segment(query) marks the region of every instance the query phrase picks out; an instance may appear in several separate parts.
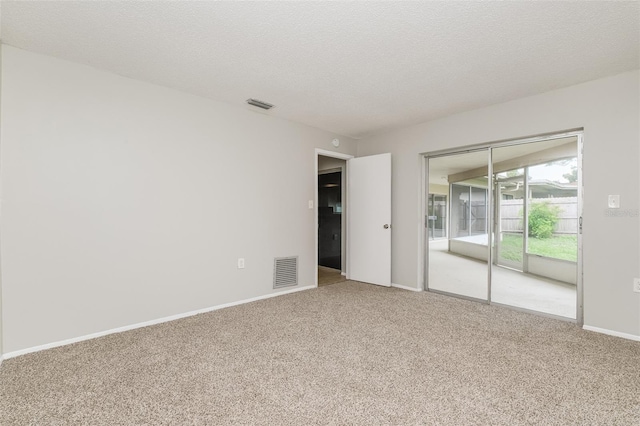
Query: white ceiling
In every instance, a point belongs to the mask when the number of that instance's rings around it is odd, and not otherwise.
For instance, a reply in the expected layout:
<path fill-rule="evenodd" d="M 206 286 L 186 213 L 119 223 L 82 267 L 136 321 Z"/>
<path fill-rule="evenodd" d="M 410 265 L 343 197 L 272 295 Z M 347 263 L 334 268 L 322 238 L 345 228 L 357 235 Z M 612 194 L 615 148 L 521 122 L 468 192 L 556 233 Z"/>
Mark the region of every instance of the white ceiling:
<path fill-rule="evenodd" d="M 131 2 L 81 1 L 12 2 L 1 1 L 2 43 L 74 61 L 247 108 L 244 102 L 249 96 L 277 105 L 269 114 L 344 135 L 360 138 L 395 128 L 611 75 L 640 67 L 640 2 L 214 2 Z"/>

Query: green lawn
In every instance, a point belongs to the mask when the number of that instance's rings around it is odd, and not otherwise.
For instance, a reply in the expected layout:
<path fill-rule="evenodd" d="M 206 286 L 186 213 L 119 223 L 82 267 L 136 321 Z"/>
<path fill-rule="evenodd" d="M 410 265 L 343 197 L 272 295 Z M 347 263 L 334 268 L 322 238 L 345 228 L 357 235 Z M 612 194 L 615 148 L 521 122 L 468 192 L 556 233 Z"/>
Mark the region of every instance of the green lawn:
<path fill-rule="evenodd" d="M 577 235 L 555 235 L 545 239 L 529 237 L 528 241 L 529 243 L 528 253 L 554 258 L 572 261 L 577 261 Z M 522 235 L 504 234 L 502 239 L 500 258 L 518 262 L 522 262 Z"/>

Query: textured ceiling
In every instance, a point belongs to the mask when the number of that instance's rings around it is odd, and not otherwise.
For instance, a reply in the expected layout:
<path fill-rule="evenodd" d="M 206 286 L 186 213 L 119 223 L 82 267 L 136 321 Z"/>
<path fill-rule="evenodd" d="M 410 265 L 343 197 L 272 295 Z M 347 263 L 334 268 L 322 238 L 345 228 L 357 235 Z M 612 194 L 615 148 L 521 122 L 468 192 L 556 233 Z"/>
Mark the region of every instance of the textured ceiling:
<path fill-rule="evenodd" d="M 638 2 L 262 2 L 20 2 L 2 1 L 1 35 L 3 43 L 76 62 L 248 108 L 243 102 L 250 96 L 277 105 L 269 114 L 348 136 L 361 137 L 459 112 L 523 97 L 638 68 L 640 52 L 640 11 Z"/>

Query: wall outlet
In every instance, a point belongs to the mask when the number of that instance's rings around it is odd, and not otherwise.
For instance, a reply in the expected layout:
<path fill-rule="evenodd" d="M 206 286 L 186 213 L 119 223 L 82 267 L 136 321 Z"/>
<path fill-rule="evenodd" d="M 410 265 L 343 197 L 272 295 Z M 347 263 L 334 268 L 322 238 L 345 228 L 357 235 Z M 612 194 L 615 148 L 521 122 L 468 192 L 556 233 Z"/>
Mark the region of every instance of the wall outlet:
<path fill-rule="evenodd" d="M 243 258 L 238 258 L 237 263 L 237 268 L 240 269 L 244 269 L 245 267 L 245 259 Z"/>
<path fill-rule="evenodd" d="M 634 280 L 633 291 L 636 292 L 640 293 L 640 278 L 634 278 Z"/>

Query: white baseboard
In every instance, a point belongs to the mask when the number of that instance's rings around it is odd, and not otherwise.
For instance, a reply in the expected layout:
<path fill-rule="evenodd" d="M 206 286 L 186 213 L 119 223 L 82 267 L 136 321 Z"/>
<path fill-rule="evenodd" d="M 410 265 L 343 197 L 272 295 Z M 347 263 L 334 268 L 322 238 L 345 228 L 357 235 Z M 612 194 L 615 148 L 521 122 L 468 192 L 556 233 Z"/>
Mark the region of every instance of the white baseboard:
<path fill-rule="evenodd" d="M 635 341 L 640 341 L 640 336 L 615 331 L 601 328 L 584 325 L 583 328 L 584 330 L 591 331 L 604 334 L 622 338 Z"/>
<path fill-rule="evenodd" d="M 346 272 L 341 272 L 341 276 L 345 276 L 345 278 L 347 274 L 346 273 Z"/>
<path fill-rule="evenodd" d="M 99 332 L 73 338 L 32 347 L 16 351 L 5 353 L 0 360 L 12 358 L 22 355 L 62 346 L 113 334 L 158 324 L 196 315 L 243 304 L 283 295 L 316 288 L 316 286 L 305 286 L 281 291 L 279 292 L 214 306 L 197 310 L 187 312 L 152 320 L 125 326 Z"/>
<path fill-rule="evenodd" d="M 410 291 L 419 292 L 423 291 L 424 290 L 412 287 L 392 283 L 391 286 L 392 287 Z"/>

